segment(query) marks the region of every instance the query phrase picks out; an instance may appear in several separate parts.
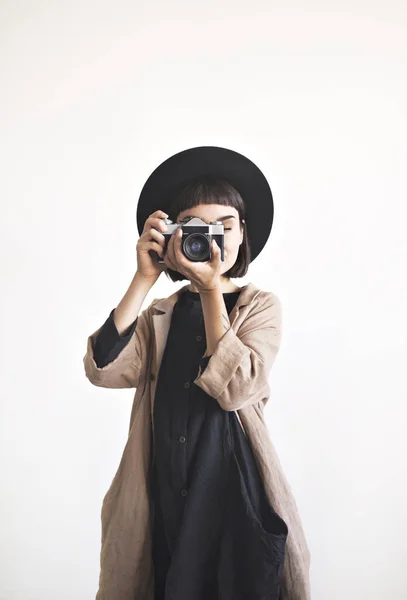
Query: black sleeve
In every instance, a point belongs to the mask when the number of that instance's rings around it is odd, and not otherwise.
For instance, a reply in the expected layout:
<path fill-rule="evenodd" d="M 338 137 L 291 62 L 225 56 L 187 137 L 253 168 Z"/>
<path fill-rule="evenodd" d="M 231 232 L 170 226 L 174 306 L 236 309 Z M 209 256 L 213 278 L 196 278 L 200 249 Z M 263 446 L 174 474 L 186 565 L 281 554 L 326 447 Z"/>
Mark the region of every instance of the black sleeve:
<path fill-rule="evenodd" d="M 113 309 L 101 329 L 95 341 L 94 350 L 94 358 L 98 368 L 102 368 L 115 359 L 120 353 L 129 341 L 133 334 L 137 324 L 138 318 L 133 322 L 122 336 L 120 336 L 114 322 L 113 315 L 115 309 Z"/>

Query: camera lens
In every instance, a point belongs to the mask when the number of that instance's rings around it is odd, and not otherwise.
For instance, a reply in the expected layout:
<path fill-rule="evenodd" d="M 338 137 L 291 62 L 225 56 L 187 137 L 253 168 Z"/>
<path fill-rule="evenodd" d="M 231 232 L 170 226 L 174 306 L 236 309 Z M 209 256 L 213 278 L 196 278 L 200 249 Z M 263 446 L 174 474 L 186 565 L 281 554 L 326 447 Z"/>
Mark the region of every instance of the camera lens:
<path fill-rule="evenodd" d="M 201 261 L 209 258 L 210 245 L 207 237 L 199 233 L 193 233 L 186 237 L 184 244 L 184 251 L 188 259 L 197 261 Z"/>

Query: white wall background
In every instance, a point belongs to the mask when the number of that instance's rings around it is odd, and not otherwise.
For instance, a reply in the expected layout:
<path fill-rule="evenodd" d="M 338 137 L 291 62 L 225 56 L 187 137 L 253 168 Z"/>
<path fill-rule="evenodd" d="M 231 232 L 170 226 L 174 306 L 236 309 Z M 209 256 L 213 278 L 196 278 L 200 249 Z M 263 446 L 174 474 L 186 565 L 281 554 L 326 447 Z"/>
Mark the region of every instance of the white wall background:
<path fill-rule="evenodd" d="M 281 350 L 272 372 L 273 400 L 266 410 L 270 431 L 298 504 L 311 549 L 313 600 L 403 600 L 407 598 L 406 361 L 407 292 L 406 179 L 407 92 L 407 7 L 402 1 L 272 2 L 140 2 L 52 1 L 0 2 L 1 296 L 1 515 L 0 600 L 88 600 L 95 597 L 99 568 L 101 502 L 118 466 L 127 434 L 133 391 L 96 388 L 85 378 L 82 361 L 88 335 L 101 325 L 127 289 L 136 267 L 137 197 L 150 172 L 171 154 L 195 145 L 221 145 L 243 153 L 259 165 L 270 182 L 275 202 L 275 221 L 268 244 L 239 286 L 250 281 L 277 294 L 283 304 L 284 332 Z M 145 301 L 171 294 L 177 287 L 162 276 Z"/>

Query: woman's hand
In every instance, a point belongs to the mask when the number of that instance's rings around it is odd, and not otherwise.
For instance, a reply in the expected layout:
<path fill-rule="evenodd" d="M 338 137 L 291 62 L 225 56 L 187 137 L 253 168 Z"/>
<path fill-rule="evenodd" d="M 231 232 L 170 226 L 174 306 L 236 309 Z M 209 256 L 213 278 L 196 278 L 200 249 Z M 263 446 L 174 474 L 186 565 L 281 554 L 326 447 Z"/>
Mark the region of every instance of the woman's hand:
<path fill-rule="evenodd" d="M 199 292 L 207 291 L 217 287 L 220 283 L 220 272 L 222 264 L 221 257 L 221 249 L 214 240 L 212 240 L 211 249 L 212 257 L 210 261 L 200 262 L 195 262 L 188 259 L 183 253 L 181 248 L 182 240 L 182 225 L 173 233 L 168 242 L 167 249 L 164 258 L 165 265 L 172 269 L 181 273 L 193 283 L 198 288 Z"/>
<path fill-rule="evenodd" d="M 169 216 L 161 210 L 157 210 L 146 219 L 143 231 L 137 243 L 137 272 L 147 279 L 158 279 L 159 275 L 166 269 L 166 264 L 158 262 L 157 253 L 162 257 L 164 253 L 164 247 L 165 239 L 163 233 L 169 227 L 161 220 Z"/>

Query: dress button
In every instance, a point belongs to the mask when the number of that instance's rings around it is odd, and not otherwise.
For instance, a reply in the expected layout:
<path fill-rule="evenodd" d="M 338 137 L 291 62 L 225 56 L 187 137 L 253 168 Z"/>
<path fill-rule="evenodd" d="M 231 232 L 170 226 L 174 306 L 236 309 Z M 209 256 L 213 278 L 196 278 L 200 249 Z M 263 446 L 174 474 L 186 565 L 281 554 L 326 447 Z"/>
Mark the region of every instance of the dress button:
<path fill-rule="evenodd" d="M 181 491 L 181 495 L 184 496 L 186 496 L 188 492 L 186 489 L 182 489 Z"/>
<path fill-rule="evenodd" d="M 150 379 L 152 382 L 155 378 L 155 375 L 156 374 L 152 373 L 150 375 Z"/>
<path fill-rule="evenodd" d="M 190 384 L 188 381 L 184 383 L 184 387 L 187 388 L 191 385 Z"/>
<path fill-rule="evenodd" d="M 197 335 L 196 338 L 197 341 L 201 341 L 202 337 L 199 335 Z"/>
<path fill-rule="evenodd" d="M 178 438 L 180 443 L 184 443 L 186 442 L 186 438 L 183 436 L 181 436 Z"/>

